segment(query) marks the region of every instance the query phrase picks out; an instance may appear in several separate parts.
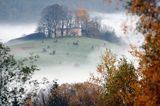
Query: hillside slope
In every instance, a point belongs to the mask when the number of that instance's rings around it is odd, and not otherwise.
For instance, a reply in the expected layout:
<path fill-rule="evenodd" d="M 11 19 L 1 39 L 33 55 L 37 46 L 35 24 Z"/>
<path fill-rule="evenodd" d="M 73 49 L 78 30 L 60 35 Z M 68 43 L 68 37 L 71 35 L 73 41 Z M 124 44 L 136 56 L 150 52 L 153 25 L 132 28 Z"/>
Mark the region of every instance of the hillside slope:
<path fill-rule="evenodd" d="M 31 52 L 35 55 L 39 55 L 40 58 L 38 60 L 37 65 L 40 70 L 34 74 L 33 79 L 35 79 L 39 80 L 44 77 L 45 77 L 50 80 L 57 79 L 59 83 L 69 83 L 82 82 L 88 80 L 90 73 L 95 73 L 97 65 L 100 63 L 102 54 L 103 54 L 106 48 L 111 49 L 114 53 L 119 54 L 122 50 L 123 49 L 119 46 L 108 42 L 107 41 L 90 38 L 82 37 L 68 37 L 68 38 L 48 39 L 43 42 L 41 41 L 43 40 L 20 40 L 13 43 L 10 43 L 9 45 L 11 49 L 11 53 L 15 55 L 17 59 L 22 59 L 20 58 L 28 57 Z"/>
<path fill-rule="evenodd" d="M 116 45 L 102 40 L 95 39 L 83 37 L 78 37 L 80 38 L 74 37 L 69 37 L 67 38 L 49 39 L 45 40 L 44 42 L 41 40 L 30 40 L 24 41 L 20 40 L 13 43 L 14 44 L 10 43 L 9 45 L 11 48 L 13 54 L 18 58 L 23 58 L 29 56 L 30 53 L 41 56 L 40 57 L 38 63 L 38 64 L 43 65 L 48 65 L 66 64 L 70 63 L 71 64 L 79 64 L 83 63 L 88 62 L 87 59 L 90 54 L 91 53 L 96 51 L 97 52 L 102 52 L 101 49 L 104 48 L 112 49 L 113 51 L 118 50 L 116 49 L 120 47 Z M 99 55 L 98 53 L 97 56 L 95 54 L 95 58 Z"/>

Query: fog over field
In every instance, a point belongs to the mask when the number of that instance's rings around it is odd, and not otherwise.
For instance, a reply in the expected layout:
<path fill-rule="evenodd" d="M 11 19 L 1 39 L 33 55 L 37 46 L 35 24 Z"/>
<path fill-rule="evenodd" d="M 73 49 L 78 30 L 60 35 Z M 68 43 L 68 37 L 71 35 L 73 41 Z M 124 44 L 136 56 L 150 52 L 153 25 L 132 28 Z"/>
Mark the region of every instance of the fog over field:
<path fill-rule="evenodd" d="M 33 79 L 41 80 L 41 79 L 45 77 L 51 81 L 54 79 L 56 79 L 60 84 L 64 83 L 68 83 L 83 82 L 89 80 L 91 74 L 94 74 L 96 76 L 98 75 L 97 71 L 97 67 L 99 63 L 100 64 L 102 59 L 102 55 L 103 55 L 106 49 L 107 48 L 101 47 L 99 51 L 95 50 L 95 51 L 89 54 L 88 55 L 87 60 L 82 63 L 78 64 L 78 66 L 75 65 L 75 63 L 70 63 L 68 60 L 68 64 L 64 64 L 49 66 L 42 66 L 44 67 L 39 66 L 40 70 L 40 71 L 35 72 L 34 76 L 33 74 Z M 111 50 L 115 55 L 118 59 L 119 58 L 123 56 L 127 57 L 129 62 L 133 62 L 135 65 L 136 66 L 138 65 L 136 61 L 137 61 L 136 58 L 132 57 L 132 55 L 128 52 L 128 48 L 119 48 L 116 52 L 116 50 Z M 119 54 L 116 54 L 117 51 L 118 51 Z"/>
<path fill-rule="evenodd" d="M 82 0 L 79 4 L 79 2 L 74 4 L 75 0 L 71 0 L 74 5 L 71 7 L 73 8 L 77 7 L 75 6 L 87 8 L 89 10 L 90 14 L 92 17 L 96 16 L 101 18 L 101 21 L 102 25 L 106 25 L 108 27 L 113 28 L 117 36 L 122 37 L 122 38 L 126 44 L 118 49 L 118 51 L 115 51 L 115 48 L 112 48 L 113 53 L 120 57 L 123 55 L 127 57 L 129 61 L 136 61 L 132 57 L 128 51 L 130 50 L 129 44 L 135 43 L 135 45 L 139 45 L 141 44 L 143 40 L 143 36 L 140 35 L 142 34 L 135 34 L 137 33 L 135 30 L 135 25 L 138 19 L 138 17 L 134 16 L 129 16 L 121 7 L 121 5 L 118 10 L 117 7 L 118 4 L 113 3 L 113 4 L 109 6 L 114 8 L 112 8 L 107 7 L 106 9 L 104 2 L 100 1 L 100 4 L 104 4 L 101 7 L 96 4 L 98 0 L 94 0 L 93 3 L 93 7 L 92 9 L 92 4 L 89 4 L 88 0 Z M 45 77 L 46 77 L 51 80 L 56 79 L 58 79 L 58 82 L 61 83 L 67 82 L 71 83 L 76 82 L 82 82 L 88 79 L 90 73 L 95 73 L 97 65 L 100 63 L 102 54 L 103 54 L 105 49 L 104 47 L 100 47 L 100 49 L 98 50 L 93 51 L 92 53 L 88 53 L 87 61 L 77 66 L 73 63 L 63 64 L 64 65 L 43 66 L 39 66 L 40 70 L 34 74 L 33 79 L 39 79 Z M 5 22 L 7 21 L 5 19 L 1 19 L 0 28 L 0 41 L 2 42 L 6 42 L 12 39 L 13 39 L 30 34 L 35 32 L 38 22 L 39 19 L 36 15 L 35 19 L 32 13 L 31 16 L 31 21 L 27 22 L 30 19 L 25 18 L 21 20 L 23 22 L 16 22 L 14 19 L 14 22 Z M 126 24 L 128 28 L 126 32 L 124 32 L 124 27 Z M 67 2 L 67 1 L 62 2 L 58 1 L 54 1 L 61 4 L 63 4 Z M 35 13 L 38 15 L 40 12 Z M 44 5 L 48 5 L 47 3 Z M 69 5 L 69 3 L 66 4 Z M 44 7 L 46 6 L 41 6 Z"/>
<path fill-rule="evenodd" d="M 65 39 L 60 38 L 57 43 L 53 43 L 53 41 L 51 40 L 46 40 L 45 43 L 41 43 L 41 41 L 28 41 L 30 42 L 25 41 L 24 43 L 18 44 L 11 46 L 12 52 L 15 56 L 19 58 L 28 57 L 30 52 L 40 56 L 40 57 L 36 63 L 40 71 L 38 71 L 34 74 L 33 79 L 37 79 L 40 80 L 44 77 L 48 78 L 49 80 L 58 79 L 58 83 L 62 83 L 66 82 L 70 83 L 77 82 L 82 82 L 88 80 L 91 73 L 96 73 L 96 68 L 101 62 L 102 56 L 107 48 L 108 49 L 117 57 L 117 59 L 123 56 L 127 57 L 128 59 L 127 60 L 131 62 L 131 61 L 136 62 L 134 58 L 129 54 L 128 50 L 129 50 L 127 46 L 119 46 L 115 44 L 100 40 L 90 38 L 82 37 L 80 38 L 63 38 Z M 50 45 L 50 48 L 46 50 L 48 51 L 46 52 L 42 52 L 42 48 L 47 47 L 47 45 Z M 74 46 L 71 42 L 76 41 L 79 40 L 79 46 Z M 50 55 L 51 50 L 56 50 L 56 54 L 54 55 Z M 94 45 L 94 49 L 90 47 Z"/>
<path fill-rule="evenodd" d="M 100 63 L 101 57 L 103 53 L 105 50 L 105 48 L 101 48 L 98 52 L 97 50 L 89 54 L 88 55 L 87 60 L 80 64 L 75 65 L 77 64 L 73 63 L 70 63 L 68 60 L 68 64 L 58 65 L 48 66 L 50 67 L 46 66 L 40 67 L 41 71 L 36 72 L 34 76 L 33 75 L 33 79 L 42 79 L 44 77 L 48 78 L 50 80 L 57 79 L 58 81 L 58 83 L 70 83 L 79 82 L 83 82 L 90 79 L 89 78 L 89 77 L 91 73 L 96 73 L 96 68 Z"/>
<path fill-rule="evenodd" d="M 33 79 L 41 79 L 44 77 L 48 78 L 49 80 L 58 79 L 58 83 L 62 83 L 66 82 L 70 83 L 77 82 L 82 82 L 88 80 L 91 73 L 95 73 L 97 65 L 100 63 L 101 57 L 104 52 L 105 48 L 102 47 L 100 51 L 95 51 L 89 54 L 87 60 L 89 62 L 85 63 L 87 62 L 82 63 L 80 66 L 75 66 L 75 65 L 71 63 L 63 65 L 49 66 L 42 66 L 44 67 L 38 66 L 40 69 L 41 70 L 34 74 Z M 126 34 L 125 35 L 122 28 L 123 24 L 127 24 L 132 23 L 126 19 L 128 16 L 124 13 L 106 14 L 96 13 L 98 16 L 103 17 L 102 20 L 102 24 L 106 25 L 113 28 L 114 29 L 117 36 L 122 36 L 124 40 L 124 41 L 128 44 L 121 48 L 120 48 L 117 55 L 119 56 L 123 55 L 129 58 L 128 60 L 130 61 L 134 61 L 134 60 L 128 51 L 129 51 L 129 46 L 127 45 L 131 43 L 138 42 L 135 44 L 140 45 L 137 43 L 142 43 L 141 40 L 142 42 L 141 36 L 136 36 L 132 34 L 136 33 L 134 31 L 134 29 L 132 29 Z M 34 24 L 25 24 L 21 25 L 19 24 L 15 25 L 3 24 L 5 25 L 0 25 L 0 39 L 4 42 L 8 41 L 12 39 L 20 37 L 34 32 L 36 28 L 36 23 L 32 23 Z M 114 50 L 113 52 L 116 54 L 116 53 Z M 134 41 L 133 39 L 134 37 Z"/>

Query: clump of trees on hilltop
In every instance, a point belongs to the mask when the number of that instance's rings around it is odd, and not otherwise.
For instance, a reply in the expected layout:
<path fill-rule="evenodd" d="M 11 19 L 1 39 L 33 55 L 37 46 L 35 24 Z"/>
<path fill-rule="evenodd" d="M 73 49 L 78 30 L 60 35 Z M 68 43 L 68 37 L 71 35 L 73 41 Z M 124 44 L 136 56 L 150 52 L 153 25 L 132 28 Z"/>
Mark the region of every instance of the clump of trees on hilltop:
<path fill-rule="evenodd" d="M 68 36 L 76 36 L 76 35 L 89 37 L 94 38 L 96 38 L 106 40 L 112 42 L 119 42 L 120 44 L 120 38 L 118 38 L 114 32 L 115 31 L 106 30 L 108 29 L 102 30 L 101 21 L 102 20 L 98 17 L 95 17 L 91 18 L 88 12 L 85 8 L 80 8 L 75 11 L 73 11 L 66 7 L 58 4 L 53 4 L 43 9 L 39 23 L 38 27 L 37 28 L 37 32 L 42 33 L 47 37 L 45 38 L 52 38 Z M 76 29 L 73 32 L 72 30 Z M 72 33 L 70 32 L 72 31 Z M 80 34 L 77 34 L 78 33 Z M 113 40 L 114 39 L 116 40 Z"/>
<path fill-rule="evenodd" d="M 91 33 L 91 29 L 93 31 L 100 31 L 100 22 L 94 19 L 93 20 L 91 19 L 90 18 L 89 14 L 87 10 L 82 8 L 75 10 L 77 11 L 72 11 L 67 8 L 67 7 L 59 5 L 60 4 L 54 4 L 52 5 L 47 7 L 43 9 L 41 17 L 41 19 L 38 26 L 37 31 L 45 34 L 48 38 L 57 37 L 57 33 L 60 29 L 60 36 L 62 36 L 63 37 L 65 32 L 64 32 L 66 29 L 66 35 L 70 36 L 69 35 L 69 30 L 73 28 L 79 28 L 83 34 L 84 35 L 88 35 L 95 34 L 97 33 Z M 94 30 L 95 29 L 97 30 Z"/>

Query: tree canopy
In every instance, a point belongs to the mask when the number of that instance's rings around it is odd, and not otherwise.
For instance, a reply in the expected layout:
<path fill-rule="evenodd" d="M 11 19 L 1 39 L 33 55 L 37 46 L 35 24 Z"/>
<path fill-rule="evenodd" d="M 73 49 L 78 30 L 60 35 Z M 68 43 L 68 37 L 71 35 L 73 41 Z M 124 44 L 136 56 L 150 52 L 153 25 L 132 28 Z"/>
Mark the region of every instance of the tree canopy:
<path fill-rule="evenodd" d="M 34 57 L 30 57 L 29 59 L 31 63 L 27 65 L 25 65 L 25 61 L 28 61 L 25 59 L 21 61 L 17 61 L 14 57 L 14 56 L 9 54 L 10 50 L 9 48 L 0 43 L 0 104 L 3 104 L 5 106 L 11 106 L 12 102 L 14 103 L 12 104 L 18 104 L 16 105 L 23 103 L 23 99 L 26 91 L 25 87 L 25 83 L 30 79 L 35 70 L 37 70 L 36 64 L 35 66 L 33 63 L 34 59 L 35 59 Z"/>
<path fill-rule="evenodd" d="M 141 50 L 134 53 L 139 59 L 140 60 L 139 67 L 139 72 L 141 73 L 142 77 L 142 78 L 139 83 L 140 83 L 140 87 L 136 97 L 135 105 L 142 106 L 140 105 L 149 106 L 155 106 L 160 105 L 160 76 L 160 57 L 159 59 L 160 53 L 160 15 L 159 17 L 160 11 L 160 7 L 159 5 L 160 1 L 158 0 L 131 0 L 130 7 L 130 12 L 136 14 L 140 16 L 140 19 L 138 23 L 138 27 L 139 31 L 143 33 L 145 37 L 145 40 Z"/>

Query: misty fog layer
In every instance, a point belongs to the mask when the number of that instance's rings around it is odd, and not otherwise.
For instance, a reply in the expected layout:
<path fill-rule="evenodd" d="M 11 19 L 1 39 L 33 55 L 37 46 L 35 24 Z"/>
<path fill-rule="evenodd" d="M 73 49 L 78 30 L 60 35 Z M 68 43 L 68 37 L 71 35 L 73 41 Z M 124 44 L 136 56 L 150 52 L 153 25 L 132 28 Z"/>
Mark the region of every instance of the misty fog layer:
<path fill-rule="evenodd" d="M 24 36 L 30 34 L 34 32 L 36 28 L 37 27 L 35 23 L 31 23 L 33 24 L 0 24 L 0 41 L 2 42 L 6 42 L 12 39 L 13 39 Z"/>
<path fill-rule="evenodd" d="M 107 48 L 102 47 L 98 50 L 96 50 L 87 55 L 87 59 L 83 62 L 76 65 L 75 64 L 68 61 L 68 64 L 64 64 L 49 66 L 39 66 L 40 71 L 35 72 L 34 76 L 33 74 L 33 79 L 40 80 L 44 78 L 46 78 L 50 80 L 50 81 L 55 80 L 57 80 L 59 84 L 64 83 L 70 83 L 83 82 L 89 80 L 91 74 L 95 74 L 93 75 L 97 76 L 97 68 L 98 64 L 101 64 L 102 56 L 104 53 L 106 49 Z M 128 48 L 122 47 L 120 47 L 115 49 L 116 48 L 111 49 L 111 51 L 117 58 L 121 58 L 123 56 L 127 57 L 129 62 L 131 62 L 131 61 L 137 65 L 135 61 L 137 60 L 131 56 L 128 51 Z"/>
<path fill-rule="evenodd" d="M 37 79 L 39 80 L 43 78 L 44 77 L 45 77 L 50 80 L 58 79 L 58 83 L 68 83 L 81 82 L 89 80 L 89 77 L 91 73 L 95 73 L 96 72 L 96 68 L 98 64 L 99 62 L 100 64 L 100 59 L 101 55 L 104 51 L 104 48 L 100 48 L 102 49 L 98 51 L 95 51 L 92 53 L 88 55 L 87 62 L 85 61 L 77 66 L 73 64 L 68 61 L 68 64 L 59 65 L 47 66 L 40 67 L 40 71 L 36 72 L 33 77 L 33 79 Z"/>
<path fill-rule="evenodd" d="M 117 50 L 114 49 L 116 48 L 112 48 L 111 51 L 119 58 L 123 56 L 127 57 L 128 62 L 132 62 L 136 65 L 134 66 L 138 66 L 137 60 L 128 52 L 131 51 L 129 44 L 133 44 L 133 43 L 138 46 L 141 45 L 141 44 L 143 40 L 143 36 L 140 34 L 136 34 L 139 33 L 135 31 L 135 25 L 138 20 L 138 17 L 134 16 L 132 17 L 128 15 L 127 16 L 124 12 L 118 13 L 113 13 L 105 14 L 94 12 L 92 15 L 103 17 L 101 22 L 102 22 L 103 25 L 105 25 L 110 28 L 113 28 L 117 36 L 122 37 L 126 45 L 125 45 L 121 47 Z M 41 71 L 36 73 L 34 77 L 35 79 L 46 77 L 51 80 L 56 79 L 58 79 L 59 84 L 60 83 L 69 82 L 67 83 L 82 82 L 88 80 L 91 73 L 96 73 L 96 69 L 101 60 L 101 56 L 102 56 L 105 50 L 105 48 L 101 48 L 99 51 L 95 51 L 88 55 L 88 59 L 87 57 L 88 62 L 86 64 L 85 62 L 81 64 L 81 65 L 77 67 L 72 64 L 59 65 L 51 67 L 40 67 Z M 123 27 L 125 26 L 126 24 L 128 27 L 128 28 L 127 32 L 124 33 Z M 47 74 L 46 72 L 47 70 Z"/>
<path fill-rule="evenodd" d="M 78 8 L 85 8 L 89 11 L 95 12 L 106 13 L 113 13 L 117 12 L 124 11 L 124 7 L 122 6 L 126 5 L 118 0 L 114 0 L 110 3 L 106 0 L 0 0 L 0 23 L 30 23 L 38 21 L 40 17 L 41 13 L 42 10 L 47 6 L 53 4 L 58 4 L 68 6 L 70 10 L 74 11 Z"/>
<path fill-rule="evenodd" d="M 122 37 L 122 38 L 127 45 L 121 48 L 117 51 L 112 50 L 114 51 L 112 52 L 119 56 L 118 57 L 124 56 L 128 57 L 128 61 L 135 61 L 135 60 L 130 54 L 128 51 L 130 50 L 128 44 L 136 43 L 135 44 L 135 45 L 139 45 L 141 44 L 143 40 L 143 36 L 142 36 L 135 31 L 135 25 L 138 19 L 136 16 L 131 18 L 130 16 L 125 13 L 123 8 L 122 7 L 123 4 L 119 4 L 118 2 L 114 2 L 111 4 L 107 5 L 107 3 L 102 0 L 92 0 L 92 2 L 89 0 L 38 0 L 39 2 L 31 0 L 30 1 L 24 0 L 14 0 L 14 2 L 10 0 L 1 0 L 0 3 L 0 41 L 5 42 L 34 32 L 37 26 L 37 25 L 40 15 L 41 10 L 45 7 L 51 4 L 57 3 L 65 5 L 74 10 L 74 9 L 79 8 L 87 8 L 90 13 L 91 17 L 101 17 L 101 23 L 109 28 L 113 28 L 117 36 Z M 40 70 L 34 74 L 33 79 L 40 79 L 46 76 L 49 80 L 58 79 L 59 84 L 60 83 L 69 82 L 69 83 L 86 81 L 89 77 L 91 73 L 95 73 L 97 65 L 100 63 L 102 54 L 104 53 L 105 48 L 100 49 L 102 50 L 92 52 L 92 53 L 88 55 L 87 62 L 88 63 L 83 63 L 79 66 L 75 66 L 71 63 L 63 65 L 52 66 L 46 67 L 48 66 L 39 66 Z M 127 32 L 124 32 L 124 29 L 123 29 L 126 24 L 128 28 Z M 15 11 L 11 11 L 11 7 L 13 7 Z M 2 14 L 1 10 L 4 10 L 3 14 Z M 10 14 L 10 13 L 14 13 L 15 14 Z"/>

